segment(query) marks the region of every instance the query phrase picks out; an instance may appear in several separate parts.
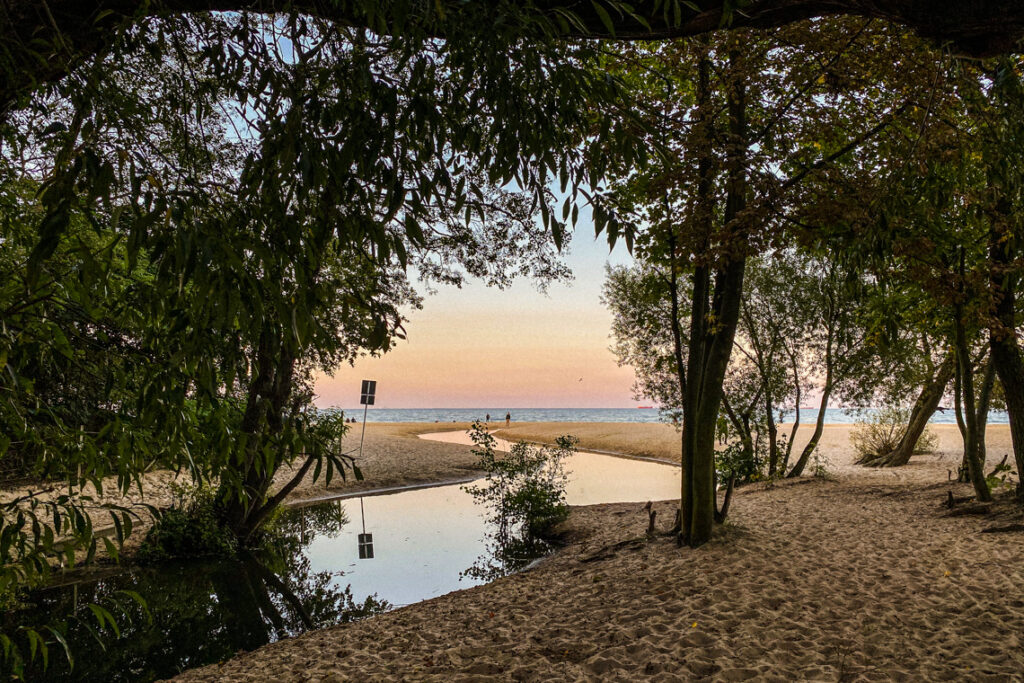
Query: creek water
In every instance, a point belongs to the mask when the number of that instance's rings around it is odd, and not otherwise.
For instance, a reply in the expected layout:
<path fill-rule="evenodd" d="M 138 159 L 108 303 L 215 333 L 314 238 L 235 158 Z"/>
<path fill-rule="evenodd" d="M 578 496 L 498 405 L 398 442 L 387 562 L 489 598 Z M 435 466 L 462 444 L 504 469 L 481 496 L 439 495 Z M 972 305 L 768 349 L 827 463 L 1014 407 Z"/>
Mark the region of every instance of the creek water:
<path fill-rule="evenodd" d="M 65 680 L 144 681 L 169 677 L 185 669 L 211 663 L 303 631 L 349 621 L 482 583 L 523 567 L 551 549 L 541 541 L 499 553 L 485 508 L 458 484 L 331 500 L 286 510 L 278 522 L 279 546 L 272 559 L 251 556 L 234 560 L 170 562 L 152 566 L 69 573 L 50 586 L 29 595 L 30 608 L 4 615 L 9 624 L 43 625 L 73 614 L 66 631 L 75 662 L 70 670 L 57 648 L 51 648 L 49 670 L 33 674 L 33 679 Z M 680 469 L 665 464 L 617 458 L 599 454 L 578 453 L 566 459 L 568 504 L 572 505 L 669 499 L 679 495 Z M 105 605 L 118 615 L 119 637 L 96 631 L 97 621 L 90 604 Z M 427 438 L 458 442 L 466 437 L 463 433 L 444 433 Z M 145 609 L 136 604 L 131 594 L 141 595 Z"/>

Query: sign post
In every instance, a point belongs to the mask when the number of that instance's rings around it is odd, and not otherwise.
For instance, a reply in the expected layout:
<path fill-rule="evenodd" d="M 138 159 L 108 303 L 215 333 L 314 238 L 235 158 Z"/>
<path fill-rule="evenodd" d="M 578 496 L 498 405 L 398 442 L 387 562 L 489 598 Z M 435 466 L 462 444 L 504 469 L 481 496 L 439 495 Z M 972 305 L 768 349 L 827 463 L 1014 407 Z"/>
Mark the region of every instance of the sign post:
<path fill-rule="evenodd" d="M 368 406 L 375 404 L 376 380 L 362 380 L 360 404 L 364 405 L 364 417 L 359 449 L 359 456 L 361 459 L 365 432 Z M 365 516 L 362 497 L 360 497 L 360 508 L 363 533 L 358 534 L 358 559 L 373 559 L 374 554 L 372 533 L 366 533 Z"/>
<path fill-rule="evenodd" d="M 360 404 L 364 405 L 364 417 L 360 442 L 359 451 L 359 457 L 361 458 L 365 433 L 365 429 L 367 417 L 367 412 L 369 405 L 373 405 L 375 401 L 376 380 L 362 380 Z"/>
<path fill-rule="evenodd" d="M 357 541 L 358 543 L 358 555 L 359 559 L 374 559 L 373 539 L 372 533 L 367 533 L 365 525 L 365 515 L 363 507 L 363 498 L 359 497 L 362 523 L 362 533 L 358 535 Z"/>

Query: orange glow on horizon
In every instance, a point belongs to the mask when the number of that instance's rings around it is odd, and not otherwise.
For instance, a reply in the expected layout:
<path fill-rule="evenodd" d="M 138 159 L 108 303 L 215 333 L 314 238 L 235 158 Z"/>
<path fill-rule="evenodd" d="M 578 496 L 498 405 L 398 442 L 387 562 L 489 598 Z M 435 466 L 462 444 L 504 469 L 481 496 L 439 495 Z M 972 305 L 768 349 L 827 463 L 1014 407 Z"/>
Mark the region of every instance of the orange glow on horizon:
<path fill-rule="evenodd" d="M 629 407 L 635 405 L 631 389 L 634 378 L 632 368 L 620 368 L 609 348 L 610 314 L 600 305 L 595 288 L 560 287 L 547 298 L 524 286 L 504 293 L 479 286 L 428 298 L 422 311 L 414 311 L 407 326 L 408 340 L 398 342 L 395 349 L 379 358 L 365 358 L 337 370 L 334 376 L 317 378 L 318 406 L 357 407 L 360 379 L 378 380 L 377 407 L 390 408 L 528 407 L 537 408 Z"/>

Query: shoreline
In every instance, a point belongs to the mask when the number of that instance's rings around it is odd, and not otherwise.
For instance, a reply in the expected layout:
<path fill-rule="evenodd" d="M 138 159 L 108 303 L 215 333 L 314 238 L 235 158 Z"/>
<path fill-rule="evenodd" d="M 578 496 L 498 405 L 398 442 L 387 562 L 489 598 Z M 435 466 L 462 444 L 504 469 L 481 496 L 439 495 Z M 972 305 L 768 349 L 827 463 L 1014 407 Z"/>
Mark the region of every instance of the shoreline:
<path fill-rule="evenodd" d="M 470 445 L 419 438 L 425 434 L 468 430 L 471 423 L 368 423 L 362 464 L 365 477 L 362 481 L 336 476 L 328 487 L 322 480 L 313 483 L 311 474 L 289 495 L 284 505 L 301 506 L 338 498 L 380 494 L 370 493 L 381 488 L 399 491 L 404 487 L 424 487 L 464 482 L 482 476 Z M 626 459 L 647 461 L 678 466 L 681 458 L 679 434 L 675 427 L 664 423 L 616 422 L 515 422 L 505 428 L 502 421 L 492 421 L 492 432 L 500 438 L 522 440 L 541 445 L 552 445 L 557 436 L 570 433 L 580 437 L 579 450 Z M 908 465 L 898 468 L 866 468 L 850 463 L 848 437 L 855 424 L 835 423 L 826 426 L 818 449 L 826 460 L 839 453 L 841 474 L 878 481 L 902 481 L 910 478 L 919 479 L 928 470 L 954 472 L 959 465 L 959 454 L 955 453 L 960 437 L 956 425 L 932 424 L 928 427 L 941 438 L 936 454 L 916 455 Z M 191 484 L 187 476 L 178 477 L 167 471 L 159 470 L 145 475 L 142 496 L 135 487 L 122 497 L 110 478 L 97 502 L 139 507 L 144 503 L 167 508 L 175 498 L 171 488 L 178 483 Z M 1008 425 L 988 424 L 986 434 L 989 457 L 995 464 L 1005 452 L 1011 452 Z M 130 553 L 138 544 L 150 524 L 148 516 L 140 511 L 135 533 L 126 541 L 125 550 Z M 92 513 L 97 535 L 114 533 L 106 511 L 99 510 Z M 810 437 L 814 426 L 801 423 L 792 449 L 797 452 Z M 7 499 L 24 492 L 23 488 L 0 490 L 0 499 Z M 289 468 L 278 473 L 278 481 L 285 482 L 295 469 Z M 85 490 L 85 495 L 96 495 L 91 486 Z M 790 423 L 779 426 L 788 433 Z"/>
<path fill-rule="evenodd" d="M 648 518 L 640 502 L 574 507 L 563 530 L 568 544 L 532 570 L 401 608 L 363 621 L 309 632 L 179 676 L 181 681 L 348 680 L 629 680 L 647 678 L 671 680 L 957 680 L 1020 681 L 1024 666 L 1024 603 L 1018 596 L 1024 581 L 1024 544 L 1018 534 L 980 534 L 993 518 L 949 515 L 943 504 L 947 490 L 967 496 L 970 485 L 946 482 L 946 464 L 958 460 L 956 427 L 940 431 L 937 453 L 915 457 L 907 467 L 881 471 L 852 466 L 847 429 L 828 430 L 826 455 L 834 462 L 831 479 L 809 477 L 737 489 L 729 521 L 701 549 L 678 548 L 670 536 L 643 537 Z M 670 524 L 675 502 L 655 503 L 659 532 Z M 990 432 L 990 461 L 998 462 L 1006 436 Z M 1022 509 L 1008 505 L 1001 491 L 1000 515 L 1024 519 Z"/>
<path fill-rule="evenodd" d="M 643 537 L 648 519 L 641 502 L 573 507 L 563 531 L 567 545 L 526 572 L 420 602 L 362 621 L 312 631 L 179 675 L 182 681 L 478 679 L 482 677 L 541 680 L 665 678 L 732 680 L 886 680 L 895 678 L 975 680 L 1020 681 L 1024 665 L 1024 631 L 1024 602 L 1017 599 L 1024 580 L 1024 544 L 1019 534 L 981 534 L 993 522 L 1024 522 L 1022 509 L 997 503 L 999 517 L 950 516 L 942 504 L 948 491 L 967 497 L 971 486 L 945 480 L 949 465 L 959 464 L 959 433 L 955 425 L 932 426 L 939 439 L 935 453 L 916 456 L 903 468 L 870 469 L 854 465 L 848 437 L 853 424 L 827 426 L 820 444 L 831 475 L 737 488 L 729 520 L 703 549 L 681 549 L 667 536 Z M 470 447 L 418 438 L 452 423 L 378 423 L 367 427 L 363 482 L 335 480 L 329 488 L 303 483 L 289 506 L 457 483 L 476 472 Z M 645 423 L 518 423 L 494 429 L 498 436 L 551 438 L 566 431 L 581 431 L 580 451 L 595 451 L 602 444 L 630 443 L 634 453 L 604 453 L 629 459 L 677 446 L 678 435 L 670 425 Z M 999 462 L 1010 439 L 1007 425 L 988 425 L 989 463 Z M 673 518 L 675 501 L 655 502 L 658 530 L 664 533 Z M 794 450 L 814 430 L 801 427 Z"/>

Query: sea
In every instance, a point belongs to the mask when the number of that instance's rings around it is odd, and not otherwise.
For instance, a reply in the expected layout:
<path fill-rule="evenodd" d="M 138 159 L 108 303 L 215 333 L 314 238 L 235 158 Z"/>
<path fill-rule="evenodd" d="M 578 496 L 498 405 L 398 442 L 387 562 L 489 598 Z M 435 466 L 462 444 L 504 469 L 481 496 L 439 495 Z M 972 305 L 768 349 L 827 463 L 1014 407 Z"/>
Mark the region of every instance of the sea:
<path fill-rule="evenodd" d="M 483 421 L 489 413 L 492 422 L 504 420 L 506 412 L 510 413 L 513 422 L 598 422 L 651 423 L 663 421 L 657 407 L 645 408 L 483 408 L 410 408 L 406 409 L 380 408 L 370 406 L 366 412 L 368 422 L 434 422 L 441 423 Z M 831 408 L 826 411 L 826 424 L 849 424 L 869 421 L 878 408 Z M 952 409 L 936 411 L 929 422 L 936 424 L 956 424 L 955 414 Z M 1008 417 L 1006 411 L 994 410 L 989 413 L 989 424 L 1008 424 Z M 801 424 L 812 424 L 817 416 L 817 408 L 801 409 Z M 362 418 L 363 407 L 344 409 L 347 416 Z M 794 413 L 783 414 L 783 422 L 793 421 Z"/>

